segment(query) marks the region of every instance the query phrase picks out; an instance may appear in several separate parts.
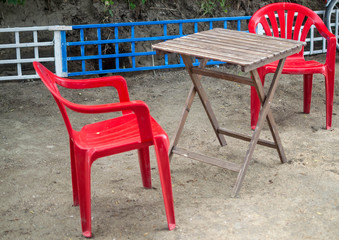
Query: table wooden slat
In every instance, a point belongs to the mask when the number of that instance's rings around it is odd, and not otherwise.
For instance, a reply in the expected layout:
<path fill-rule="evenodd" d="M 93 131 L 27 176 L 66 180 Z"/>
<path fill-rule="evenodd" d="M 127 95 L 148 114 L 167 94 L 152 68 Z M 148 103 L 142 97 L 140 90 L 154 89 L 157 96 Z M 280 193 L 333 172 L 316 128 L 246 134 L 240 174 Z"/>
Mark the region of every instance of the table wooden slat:
<path fill-rule="evenodd" d="M 287 42 L 277 42 L 274 38 L 270 37 L 269 39 L 265 38 L 260 38 L 261 35 L 259 35 L 254 38 L 251 37 L 254 35 L 250 35 L 247 33 L 245 33 L 247 35 L 243 36 L 244 34 L 242 31 L 240 36 L 231 34 L 218 34 L 220 33 L 214 34 L 208 34 L 208 32 L 202 32 L 193 37 L 199 40 L 204 38 L 208 38 L 217 42 L 229 42 L 234 44 L 235 43 L 237 47 L 239 46 L 244 47 L 248 47 L 249 43 L 249 42 L 256 48 L 266 51 L 274 50 L 275 51 L 283 50 L 287 47 L 289 47 L 293 46 L 293 43 Z M 188 38 L 193 36 L 189 35 L 182 38 Z"/>
<path fill-rule="evenodd" d="M 244 39 L 237 39 L 238 47 L 238 51 L 241 52 L 249 53 L 254 54 L 263 55 L 267 54 L 267 50 L 275 50 L 278 48 L 275 46 L 268 46 L 264 44 L 256 45 L 255 48 L 251 47 L 248 45 L 248 41 Z M 203 36 L 199 37 L 199 42 L 208 44 L 216 44 L 222 48 L 229 48 L 234 49 L 234 43 L 226 40 L 224 38 L 218 37 L 214 37 L 212 40 L 210 37 L 206 36 Z M 190 39 L 191 37 L 192 36 L 188 36 L 183 38 L 180 40 Z"/>
<path fill-rule="evenodd" d="M 284 39 L 267 36 L 224 29 L 217 28 L 210 30 L 197 33 L 183 37 L 156 44 L 151 47 L 159 52 L 169 52 L 202 58 L 211 59 L 241 66 L 243 71 L 247 72 L 269 63 L 299 52 L 306 43 L 298 41 Z"/>

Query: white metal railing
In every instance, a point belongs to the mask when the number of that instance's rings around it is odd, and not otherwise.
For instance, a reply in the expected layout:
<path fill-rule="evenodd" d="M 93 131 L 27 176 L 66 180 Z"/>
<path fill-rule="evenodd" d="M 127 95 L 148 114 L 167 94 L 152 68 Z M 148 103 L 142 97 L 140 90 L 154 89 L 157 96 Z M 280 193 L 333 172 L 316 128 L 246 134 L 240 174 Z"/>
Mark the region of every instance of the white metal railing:
<path fill-rule="evenodd" d="M 63 76 L 61 66 L 62 59 L 61 50 L 61 31 L 72 30 L 72 26 L 42 26 L 40 27 L 0 28 L 0 34 L 14 33 L 14 39 L 12 39 L 12 43 L 6 44 L 0 44 L 0 51 L 3 49 L 15 49 L 15 58 L 9 59 L 0 59 L 0 65 L 11 64 L 16 64 L 16 75 L 12 74 L 9 76 L 4 76 L 0 72 L 0 80 L 12 80 L 27 79 L 38 78 L 38 75 L 34 74 L 24 74 L 22 68 L 22 64 L 28 63 L 32 63 L 33 61 L 46 62 L 55 62 L 55 71 L 58 75 Z M 47 57 L 39 57 L 39 47 L 49 47 L 47 46 L 54 47 L 54 55 Z M 49 41 L 39 42 L 38 35 L 40 31 L 53 31 L 53 38 Z M 21 51 L 24 48 L 34 48 L 34 58 L 23 58 Z M 20 33 L 24 32 L 32 32 L 33 42 L 22 42 L 22 39 L 20 39 Z"/>

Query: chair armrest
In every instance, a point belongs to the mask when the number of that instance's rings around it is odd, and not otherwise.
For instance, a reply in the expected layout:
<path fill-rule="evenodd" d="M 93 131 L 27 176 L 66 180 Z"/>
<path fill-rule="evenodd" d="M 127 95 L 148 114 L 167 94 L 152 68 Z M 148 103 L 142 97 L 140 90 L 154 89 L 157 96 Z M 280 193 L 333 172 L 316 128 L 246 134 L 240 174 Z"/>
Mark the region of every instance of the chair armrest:
<path fill-rule="evenodd" d="M 326 65 L 331 66 L 329 67 L 334 69 L 332 69 L 334 72 L 336 49 L 336 42 L 337 44 L 336 36 L 329 31 L 325 25 L 326 24 L 314 24 L 321 35 L 323 37 L 327 40 L 327 48 L 326 61 Z"/>
<path fill-rule="evenodd" d="M 336 38 L 334 34 L 329 31 L 323 22 L 319 23 L 315 23 L 315 26 L 321 35 L 328 41 L 332 38 Z"/>
<path fill-rule="evenodd" d="M 335 70 L 336 54 L 336 50 L 337 40 L 335 36 L 336 35 L 331 34 L 331 36 L 327 37 L 327 49 L 326 60 L 326 64 L 329 68 L 329 70 L 334 72 Z"/>
<path fill-rule="evenodd" d="M 63 104 L 72 110 L 80 113 L 93 114 L 105 113 L 122 111 L 125 110 L 132 110 L 134 113 L 134 110 L 138 111 L 139 108 L 147 108 L 148 110 L 148 107 L 143 101 L 139 100 L 117 103 L 113 103 L 94 105 L 85 105 L 81 104 L 73 103 L 65 99 L 60 99 L 63 103 Z"/>
<path fill-rule="evenodd" d="M 71 89 L 87 89 L 91 88 L 108 87 L 113 87 L 117 90 L 120 102 L 128 102 L 130 101 L 126 80 L 121 76 L 113 76 L 97 78 L 89 79 L 76 79 L 78 80 L 71 79 L 67 79 L 57 76 L 53 74 L 53 78 L 54 77 L 57 84 L 63 87 Z M 123 111 L 123 114 L 127 114 L 131 112 L 129 111 Z"/>
<path fill-rule="evenodd" d="M 63 87 L 73 89 L 86 89 L 91 88 L 108 87 L 112 87 L 116 88 L 119 95 L 120 102 L 124 102 L 129 101 L 129 95 L 126 80 L 121 76 L 113 76 L 97 78 L 89 79 L 76 79 L 78 80 L 71 79 L 67 79 L 54 75 L 57 84 Z"/>
<path fill-rule="evenodd" d="M 72 103 L 65 99 L 58 99 L 62 101 L 65 106 L 74 111 L 82 113 L 91 114 L 105 113 L 123 111 L 128 112 L 132 111 L 136 115 L 140 131 L 140 135 L 142 142 L 153 141 L 153 136 L 152 132 L 150 112 L 148 107 L 145 102 L 140 100 L 118 103 L 105 104 L 95 105 L 85 105 Z"/>
<path fill-rule="evenodd" d="M 337 41 L 335 35 L 331 34 L 334 36 L 330 36 L 327 40 L 327 46 L 326 63 L 327 67 L 328 65 L 328 70 L 332 72 L 336 71 L 335 70 L 336 54 L 336 47 Z"/>

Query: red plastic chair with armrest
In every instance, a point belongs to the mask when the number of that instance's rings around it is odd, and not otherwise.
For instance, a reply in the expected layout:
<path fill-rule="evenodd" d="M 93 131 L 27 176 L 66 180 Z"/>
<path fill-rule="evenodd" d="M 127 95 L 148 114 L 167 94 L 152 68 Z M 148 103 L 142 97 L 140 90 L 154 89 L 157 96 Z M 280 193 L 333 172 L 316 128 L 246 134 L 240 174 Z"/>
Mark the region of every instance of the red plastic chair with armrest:
<path fill-rule="evenodd" d="M 158 123 L 150 116 L 148 107 L 143 101 L 130 101 L 126 82 L 124 78 L 120 76 L 107 77 L 82 80 L 74 80 L 62 78 L 55 75 L 38 62 L 33 62 L 34 67 L 43 82 L 52 94 L 62 114 L 69 136 L 70 146 L 73 198 L 74 206 L 80 205 L 80 212 L 83 236 L 87 237 L 91 237 L 91 186 L 90 181 L 91 165 L 96 159 L 107 156 L 137 149 L 143 184 L 144 188 L 151 188 L 151 174 L 149 154 L 149 146 L 154 145 L 158 166 L 169 230 L 175 229 L 175 219 L 168 152 L 169 145 L 168 136 Z M 84 105 L 72 103 L 61 96 L 58 90 L 57 85 L 67 88 L 74 89 L 80 89 L 104 87 L 112 87 L 116 88 L 118 93 L 120 102 L 116 103 L 96 105 Z M 66 108 L 70 109 L 77 112 L 90 114 L 114 112 L 122 112 L 122 116 L 108 120 L 85 125 L 79 132 L 73 129 L 67 113 Z"/>
<path fill-rule="evenodd" d="M 298 53 L 287 58 L 281 74 L 303 74 L 304 78 L 304 113 L 309 113 L 310 111 L 312 88 L 313 74 L 323 74 L 325 77 L 326 99 L 326 128 L 330 130 L 332 121 L 334 87 L 336 44 L 336 36 L 330 33 L 321 19 L 317 14 L 308 8 L 298 4 L 281 2 L 270 4 L 258 10 L 252 17 L 249 22 L 248 28 L 251 33 L 255 33 L 259 23 L 261 24 L 266 35 L 296 40 L 305 41 L 312 24 L 327 41 L 327 52 L 325 65 L 314 60 L 306 61 L 303 56 L 304 48 Z M 261 105 L 257 94 L 255 88 L 251 86 L 251 127 L 255 130 Z M 278 62 L 274 62 L 257 69 L 262 82 L 264 84 L 266 74 L 275 72 Z M 295 13 L 297 15 L 295 20 Z M 278 21 L 276 18 L 277 14 Z"/>

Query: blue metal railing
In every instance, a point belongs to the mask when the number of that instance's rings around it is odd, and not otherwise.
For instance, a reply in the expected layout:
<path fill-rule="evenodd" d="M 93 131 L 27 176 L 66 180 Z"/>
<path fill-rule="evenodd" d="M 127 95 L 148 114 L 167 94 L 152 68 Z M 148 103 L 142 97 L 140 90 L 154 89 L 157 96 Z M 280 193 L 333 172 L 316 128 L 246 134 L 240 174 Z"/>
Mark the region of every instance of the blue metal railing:
<path fill-rule="evenodd" d="M 174 63 L 170 63 L 168 54 L 165 54 L 161 60 L 154 61 L 154 56 L 156 52 L 152 50 L 150 45 L 145 51 L 137 51 L 135 43 L 146 42 L 165 41 L 183 36 L 189 34 L 199 32 L 199 23 L 206 31 L 206 28 L 211 29 L 216 25 L 219 27 L 228 28 L 230 24 L 239 31 L 248 29 L 246 23 L 243 30 L 241 21 L 249 20 L 252 16 L 242 16 L 240 17 L 232 17 L 214 18 L 196 19 L 174 20 L 143 22 L 117 23 L 107 24 L 81 25 L 72 26 L 73 30 L 79 30 L 79 41 L 67 42 L 65 31 L 62 35 L 63 72 L 68 73 L 69 76 L 112 73 L 151 70 L 184 67 L 182 59 Z M 136 37 L 136 32 L 135 28 L 141 26 L 149 27 L 158 25 L 158 31 L 162 32 L 162 36 L 156 36 Z M 146 65 L 137 66 L 137 57 L 152 56 L 152 65 L 144 66 Z M 78 67 L 79 71 L 68 72 L 68 64 L 75 61 L 81 61 Z M 97 54 L 91 55 L 86 55 L 86 46 L 97 45 Z M 92 30 L 96 30 L 96 40 L 87 40 L 85 30 Z M 102 31 L 107 29 L 115 32 L 113 38 L 102 39 Z M 130 37 L 124 38 L 119 38 L 119 28 L 129 29 Z M 127 52 L 119 52 L 119 44 L 130 44 L 130 50 Z M 77 56 L 67 56 L 67 53 L 74 54 L 68 49 L 80 46 L 80 50 Z M 179 34 L 168 35 L 168 26 L 175 26 Z M 183 25 L 193 24 L 193 31 L 184 34 Z M 103 51 L 103 47 L 108 45 L 114 49 L 114 53 L 107 54 Z M 130 58 L 130 66 L 121 66 L 121 58 Z M 103 60 L 112 59 L 111 67 L 104 69 Z M 218 64 L 222 64 L 222 62 L 214 61 L 209 61 L 207 65 Z M 95 69 L 88 70 L 88 61 L 91 61 L 90 67 Z M 94 65 L 93 61 L 96 61 Z"/>

